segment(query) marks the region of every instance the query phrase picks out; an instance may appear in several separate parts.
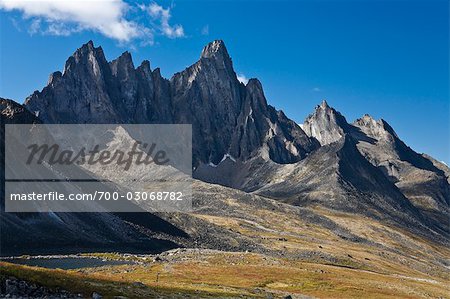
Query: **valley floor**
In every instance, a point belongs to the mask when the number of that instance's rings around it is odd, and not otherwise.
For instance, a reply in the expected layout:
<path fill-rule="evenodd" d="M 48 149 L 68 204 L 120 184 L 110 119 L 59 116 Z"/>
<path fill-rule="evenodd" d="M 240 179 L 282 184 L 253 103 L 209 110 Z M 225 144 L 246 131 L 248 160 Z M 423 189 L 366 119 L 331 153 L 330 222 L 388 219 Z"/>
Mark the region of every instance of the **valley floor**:
<path fill-rule="evenodd" d="M 283 298 L 289 295 L 293 298 L 431 298 L 449 298 L 448 279 L 433 277 L 414 272 L 402 273 L 401 269 L 390 271 L 374 269 L 356 264 L 307 262 L 252 253 L 227 252 L 199 249 L 176 249 L 157 255 L 134 255 L 106 253 L 82 255 L 103 259 L 132 261 L 132 264 L 106 266 L 71 270 L 51 269 L 18 265 L 1 261 L 0 274 L 3 280 L 12 277 L 52 289 L 63 289 L 71 293 L 89 297 L 95 292 L 106 298 L 113 298 L 117 296 L 124 296 L 128 298 L 183 298 L 238 297 Z"/>

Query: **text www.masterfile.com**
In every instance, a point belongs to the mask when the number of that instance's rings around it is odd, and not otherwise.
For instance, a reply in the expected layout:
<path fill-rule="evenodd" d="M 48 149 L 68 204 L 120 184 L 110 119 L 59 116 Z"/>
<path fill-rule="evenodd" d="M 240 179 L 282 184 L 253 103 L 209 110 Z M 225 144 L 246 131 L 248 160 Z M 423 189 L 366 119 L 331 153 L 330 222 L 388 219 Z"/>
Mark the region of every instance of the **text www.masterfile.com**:
<path fill-rule="evenodd" d="M 150 201 L 183 201 L 183 192 L 154 191 L 150 192 L 142 191 L 131 191 L 122 193 L 114 191 L 97 191 L 90 193 L 70 193 L 66 194 L 61 192 L 53 192 L 41 193 L 34 192 L 28 193 L 10 193 L 10 201 L 108 201 L 121 200 Z"/>

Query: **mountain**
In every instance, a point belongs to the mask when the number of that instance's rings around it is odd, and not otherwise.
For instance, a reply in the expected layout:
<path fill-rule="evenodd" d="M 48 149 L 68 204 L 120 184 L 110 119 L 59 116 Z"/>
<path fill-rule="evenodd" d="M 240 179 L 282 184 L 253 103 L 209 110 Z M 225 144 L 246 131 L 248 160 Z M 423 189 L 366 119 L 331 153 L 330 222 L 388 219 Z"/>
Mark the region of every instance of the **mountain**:
<path fill-rule="evenodd" d="M 149 61 L 144 61 L 135 69 L 130 52 L 126 52 L 111 62 L 107 61 L 101 47 L 95 47 L 91 41 L 77 50 L 66 62 L 63 72 L 51 74 L 47 86 L 28 97 L 23 106 L 32 113 L 27 116 L 49 124 L 57 123 L 192 124 L 194 178 L 204 181 L 193 184 L 209 196 L 194 192 L 194 214 L 155 214 L 127 215 L 119 213 L 113 216 L 142 233 L 166 226 L 172 229 L 158 235 L 177 245 L 239 250 L 249 244 L 246 239 L 222 227 L 223 223 L 211 221 L 220 214 L 256 222 L 251 208 L 247 207 L 239 214 L 226 201 L 227 196 L 240 200 L 248 199 L 251 193 L 251 202 L 272 206 L 274 202 L 283 203 L 283 209 L 273 208 L 278 219 L 287 206 L 311 210 L 322 215 L 329 213 L 346 213 L 362 219 L 368 218 L 403 231 L 407 231 L 432 242 L 446 243 L 449 232 L 445 216 L 449 208 L 449 194 L 448 171 L 442 164 L 415 152 L 402 142 L 390 125 L 383 120 L 375 121 L 368 115 L 350 124 L 341 113 L 330 107 L 326 101 L 322 102 L 303 123 L 303 129 L 283 113 L 268 104 L 261 83 L 256 79 L 250 79 L 247 84 L 240 83 L 233 68 L 232 60 L 223 41 L 213 41 L 204 48 L 198 61 L 168 80 L 162 77 L 159 69 L 151 70 Z M 101 169 L 89 169 L 100 176 Z"/>
<path fill-rule="evenodd" d="M 318 149 L 311 152 L 303 159 L 298 162 L 282 165 L 258 156 L 246 161 L 232 161 L 228 159 L 217 165 L 200 166 L 197 170 L 196 177 L 208 182 L 216 183 L 273 198 L 295 205 L 304 206 L 320 206 L 348 212 L 369 215 L 401 226 L 413 228 L 422 227 L 420 234 L 433 236 L 440 240 L 439 234 L 448 235 L 449 192 L 448 173 L 433 165 L 437 163 L 413 151 L 402 142 L 389 124 L 383 120 L 376 121 L 367 115 L 350 125 L 343 115 L 323 101 L 305 120 L 302 127 L 306 134 L 318 141 L 321 145 Z M 394 174 L 385 165 L 390 165 L 399 171 Z M 440 168 L 444 169 L 446 165 L 440 164 Z M 431 227 L 431 233 L 426 227 Z"/>
<path fill-rule="evenodd" d="M 251 79 L 246 86 L 239 82 L 233 69 L 232 62 L 223 41 L 215 41 L 209 44 L 203 49 L 199 61 L 168 80 L 161 77 L 159 69 L 151 70 L 149 61 L 144 61 L 138 68 L 134 67 L 130 53 L 126 52 L 111 62 L 107 62 L 101 47 L 96 48 L 91 41 L 77 50 L 66 62 L 63 73 L 57 71 L 51 75 L 48 84 L 41 92 L 37 91 L 25 100 L 25 106 L 46 123 L 188 123 L 193 125 L 193 156 L 195 168 L 201 164 L 218 163 L 227 155 L 244 161 L 260 151 L 277 163 L 290 163 L 300 160 L 320 145 L 314 139 L 307 136 L 299 126 L 267 103 L 260 82 L 256 79 Z"/>
<path fill-rule="evenodd" d="M 365 159 L 383 173 L 385 177 L 391 184 L 386 183 L 384 187 L 373 190 L 372 194 L 382 194 L 382 191 L 394 188 L 399 190 L 415 207 L 425 214 L 429 214 L 434 221 L 435 225 L 444 231 L 448 231 L 448 219 L 450 195 L 448 180 L 448 171 L 445 166 L 415 152 L 402 141 L 391 126 L 384 119 L 376 120 L 366 114 L 352 124 L 348 124 L 344 117 L 338 112 L 332 108 L 324 101 L 305 121 L 303 127 L 308 135 L 317 139 L 322 145 L 331 144 L 349 136 L 355 143 L 359 152 L 363 155 Z M 351 174 L 356 175 L 358 171 L 352 171 Z M 366 177 L 360 174 L 361 178 Z M 371 173 L 376 173 L 375 169 Z"/>

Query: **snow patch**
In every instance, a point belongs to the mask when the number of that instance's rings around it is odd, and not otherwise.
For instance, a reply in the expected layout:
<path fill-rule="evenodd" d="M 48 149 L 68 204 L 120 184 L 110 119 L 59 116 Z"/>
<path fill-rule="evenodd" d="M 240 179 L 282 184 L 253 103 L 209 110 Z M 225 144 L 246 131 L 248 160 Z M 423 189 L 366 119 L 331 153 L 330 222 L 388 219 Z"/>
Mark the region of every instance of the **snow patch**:
<path fill-rule="evenodd" d="M 234 162 L 236 162 L 236 158 L 235 158 L 228 153 L 227 154 L 226 153 L 218 164 L 214 164 L 213 162 L 209 162 L 208 165 L 215 168 L 219 166 L 221 163 L 227 159 L 229 159 Z"/>
<path fill-rule="evenodd" d="M 222 159 L 219 163 L 219 164 L 224 161 L 228 158 L 234 162 L 236 162 L 236 159 L 233 157 L 228 153 L 224 155 Z"/>

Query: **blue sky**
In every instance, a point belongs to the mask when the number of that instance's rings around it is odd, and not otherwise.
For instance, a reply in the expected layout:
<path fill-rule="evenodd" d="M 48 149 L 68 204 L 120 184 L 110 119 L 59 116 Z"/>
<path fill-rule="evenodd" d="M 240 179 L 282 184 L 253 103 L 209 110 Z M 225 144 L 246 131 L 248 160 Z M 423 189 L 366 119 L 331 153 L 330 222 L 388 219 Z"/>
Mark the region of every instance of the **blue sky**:
<path fill-rule="evenodd" d="M 0 0 L 0 96 L 22 101 L 35 90 L 44 87 L 51 72 L 62 69 L 67 58 L 82 44 L 92 39 L 96 45 L 102 46 L 109 61 L 129 49 L 137 67 L 144 58 L 150 60 L 152 68 L 160 67 L 164 76 L 169 77 L 197 60 L 204 45 L 213 39 L 223 39 L 233 59 L 236 72 L 248 78 L 256 77 L 261 80 L 269 103 L 282 110 L 300 124 L 322 99 L 327 99 L 328 103 L 344 114 L 350 122 L 366 113 L 387 120 L 405 142 L 418 152 L 425 152 L 450 165 L 449 92 L 449 3 L 445 0 L 408 1 L 404 0 L 387 1 L 369 0 L 339 1 L 151 1 L 128 2 L 124 5 L 123 0 L 104 1 L 100 6 L 80 1 L 78 7 L 49 9 L 44 5 L 37 7 L 12 7 L 11 0 Z"/>

